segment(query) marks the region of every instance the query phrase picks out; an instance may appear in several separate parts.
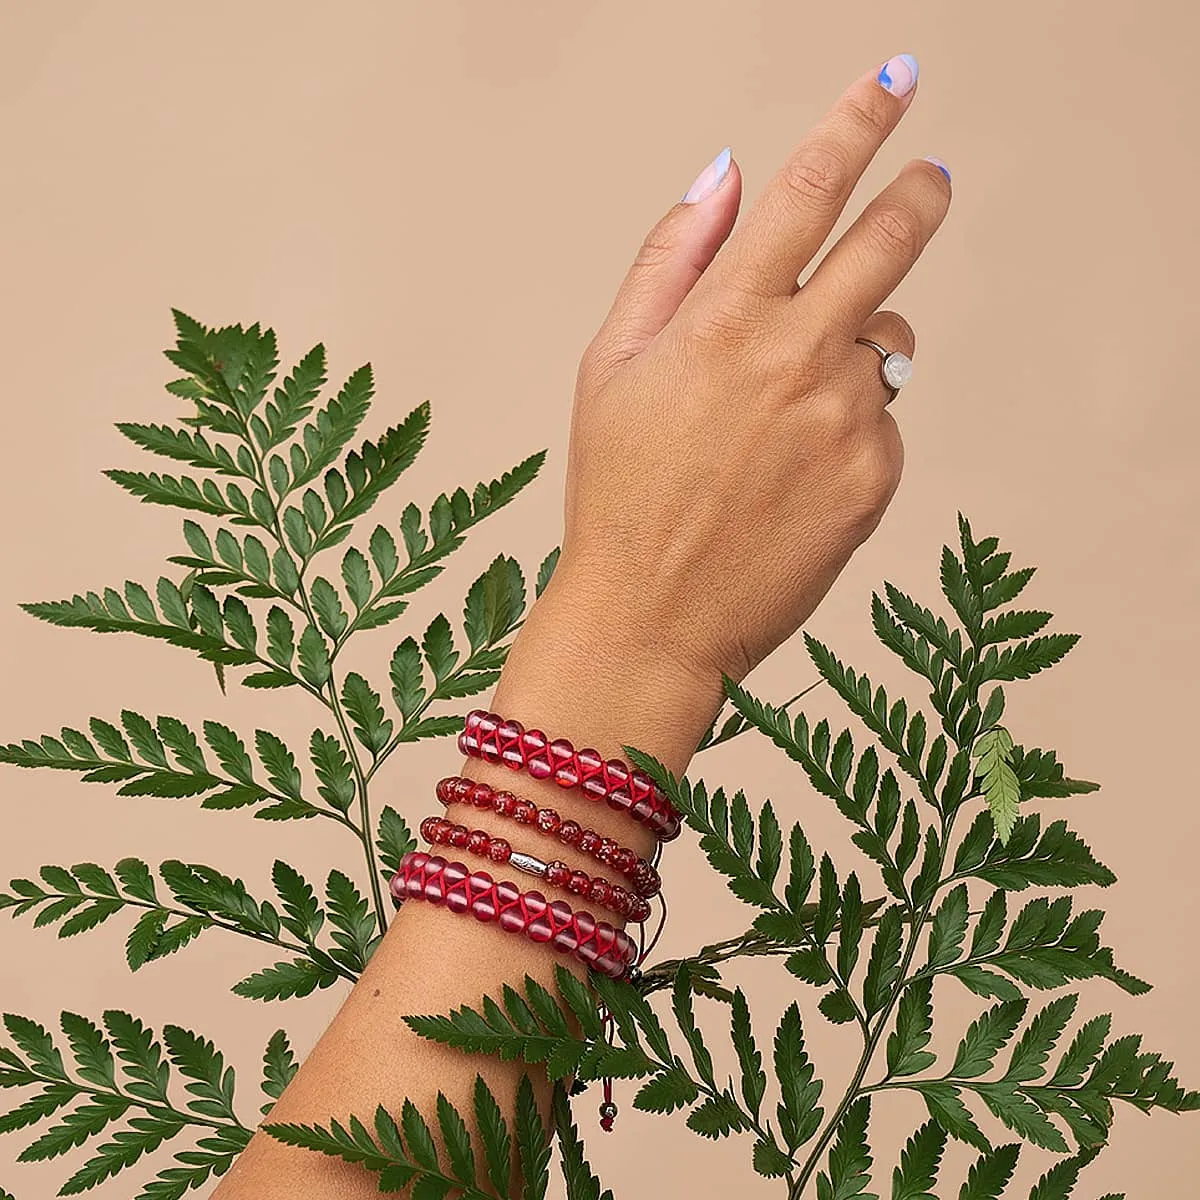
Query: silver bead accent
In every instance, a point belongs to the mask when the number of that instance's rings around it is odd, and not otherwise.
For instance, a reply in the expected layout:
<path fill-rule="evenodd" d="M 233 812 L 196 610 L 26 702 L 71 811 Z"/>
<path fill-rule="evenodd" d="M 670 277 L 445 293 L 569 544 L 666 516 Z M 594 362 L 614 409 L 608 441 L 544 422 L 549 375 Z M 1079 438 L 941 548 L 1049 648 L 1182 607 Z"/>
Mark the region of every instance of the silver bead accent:
<path fill-rule="evenodd" d="M 508 864 L 518 870 L 537 876 L 544 876 L 548 867 L 547 863 L 539 858 L 524 852 L 514 851 L 508 860 Z"/>

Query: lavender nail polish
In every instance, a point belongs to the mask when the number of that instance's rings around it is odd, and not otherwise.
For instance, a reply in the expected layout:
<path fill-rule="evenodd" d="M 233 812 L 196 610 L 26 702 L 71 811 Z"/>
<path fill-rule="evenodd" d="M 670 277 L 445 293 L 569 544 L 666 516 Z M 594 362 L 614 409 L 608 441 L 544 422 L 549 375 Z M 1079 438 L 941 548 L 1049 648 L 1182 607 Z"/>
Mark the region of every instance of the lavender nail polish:
<path fill-rule="evenodd" d="M 702 170 L 682 198 L 681 203 L 692 204 L 701 202 L 715 191 L 727 174 L 731 163 L 731 148 L 726 146 L 711 163 Z"/>

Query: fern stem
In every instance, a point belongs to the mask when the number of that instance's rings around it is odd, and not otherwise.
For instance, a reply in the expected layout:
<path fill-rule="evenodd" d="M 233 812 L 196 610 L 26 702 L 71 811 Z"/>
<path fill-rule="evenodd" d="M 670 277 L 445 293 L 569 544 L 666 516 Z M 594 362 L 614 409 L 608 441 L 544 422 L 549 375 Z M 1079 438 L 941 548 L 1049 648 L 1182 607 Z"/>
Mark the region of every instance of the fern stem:
<path fill-rule="evenodd" d="M 371 840 L 372 817 L 367 788 L 367 780 L 339 699 L 331 655 L 329 677 L 326 683 L 328 699 L 321 697 L 319 688 L 317 693 L 332 713 L 338 726 L 345 751 L 350 759 L 358 790 L 360 827 L 355 831 L 365 853 L 367 871 L 378 928 L 381 935 L 386 933 L 388 924 L 380 880 L 380 874 Z M 279 516 L 279 506 L 268 485 L 261 455 L 245 420 L 239 413 L 239 420 L 244 431 L 244 441 L 252 458 L 258 483 L 271 508 L 273 535 L 281 550 L 292 560 L 292 550 L 287 544 Z M 304 575 L 310 561 L 302 557 L 298 566 L 293 562 L 297 577 L 297 593 L 299 606 L 310 626 L 319 633 L 320 629 L 305 587 Z"/>

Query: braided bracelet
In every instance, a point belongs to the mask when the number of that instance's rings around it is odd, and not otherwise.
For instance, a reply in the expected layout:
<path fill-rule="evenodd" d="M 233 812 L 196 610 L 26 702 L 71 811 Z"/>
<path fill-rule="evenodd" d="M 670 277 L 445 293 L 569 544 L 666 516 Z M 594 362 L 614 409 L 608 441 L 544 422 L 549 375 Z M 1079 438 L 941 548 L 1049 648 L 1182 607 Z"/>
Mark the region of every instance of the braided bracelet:
<path fill-rule="evenodd" d="M 539 891 L 522 892 L 512 881 L 495 882 L 486 871 L 471 872 L 467 865 L 415 850 L 404 855 L 389 885 L 392 896 L 399 903 L 406 899 L 422 899 L 461 914 L 469 910 L 481 922 L 497 924 L 505 932 L 522 934 L 536 943 L 549 943 L 557 952 L 573 954 L 592 969 L 616 979 L 624 976 L 637 957 L 637 947 L 629 935 L 585 911 L 575 911 L 564 901 L 548 902 Z"/>
<path fill-rule="evenodd" d="M 533 802 L 506 791 L 498 791 L 486 783 L 461 776 L 449 776 L 439 781 L 436 788 L 437 798 L 447 805 L 458 803 L 493 811 L 548 836 L 556 836 L 563 844 L 572 846 L 626 877 L 633 891 L 640 896 L 649 898 L 661 890 L 661 879 L 653 865 L 634 851 L 569 819 L 563 820 L 554 809 L 538 808 Z"/>
<path fill-rule="evenodd" d="M 574 871 L 562 860 L 547 862 L 533 855 L 514 850 L 507 840 L 431 815 L 423 820 L 420 827 L 421 836 L 431 844 L 449 846 L 489 859 L 498 864 L 506 864 L 584 897 L 635 923 L 642 923 L 650 916 L 651 908 L 647 900 L 599 876 L 594 877 L 582 871 Z"/>
<path fill-rule="evenodd" d="M 606 800 L 613 809 L 626 811 L 636 821 L 647 826 L 663 841 L 673 840 L 681 831 L 681 819 L 666 796 L 647 774 L 616 758 L 605 761 L 595 749 L 587 748 L 577 752 L 568 740 L 560 738 L 552 741 L 540 730 L 526 730 L 520 722 L 505 719 L 496 714 L 477 709 L 469 712 L 458 738 L 458 747 L 462 754 L 504 764 L 513 770 L 527 770 L 535 779 L 551 778 L 563 788 L 580 787 L 591 799 Z"/>

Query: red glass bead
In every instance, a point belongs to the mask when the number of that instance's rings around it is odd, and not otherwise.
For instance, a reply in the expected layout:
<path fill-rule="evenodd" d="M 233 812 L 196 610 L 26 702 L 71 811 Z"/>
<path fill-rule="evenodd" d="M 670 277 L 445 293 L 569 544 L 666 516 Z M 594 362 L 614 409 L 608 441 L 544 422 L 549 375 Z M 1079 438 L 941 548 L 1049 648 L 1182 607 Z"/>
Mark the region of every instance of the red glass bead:
<path fill-rule="evenodd" d="M 651 912 L 651 905 L 645 898 L 638 897 L 633 900 L 630 912 L 630 919 L 637 923 L 642 923 L 647 920 Z"/>
<path fill-rule="evenodd" d="M 626 811 L 632 806 L 633 802 L 632 796 L 628 787 L 616 788 L 607 795 L 607 804 L 616 811 Z"/>
<path fill-rule="evenodd" d="M 550 921 L 543 912 L 528 925 L 525 932 L 528 937 L 535 942 L 542 943 L 549 941 L 553 935 L 553 930 Z"/>
<path fill-rule="evenodd" d="M 512 816 L 515 821 L 524 824 L 531 824 L 535 820 L 538 810 L 536 804 L 526 799 L 518 798 L 514 807 Z"/>
<path fill-rule="evenodd" d="M 612 886 L 608 881 L 600 877 L 593 877 L 588 894 L 589 898 L 606 907 L 611 899 Z"/>
<path fill-rule="evenodd" d="M 572 871 L 569 879 L 567 885 L 568 890 L 578 895 L 583 895 L 587 893 L 590 887 L 591 879 L 586 873 L 579 871 Z"/>
<path fill-rule="evenodd" d="M 481 855 L 486 854 L 491 838 L 484 830 L 473 830 L 470 834 L 465 848 L 472 853 Z"/>
<path fill-rule="evenodd" d="M 557 832 L 562 822 L 560 815 L 554 809 L 542 809 L 537 813 L 536 822 L 537 828 L 544 834 L 552 835 Z"/>
<path fill-rule="evenodd" d="M 550 742 L 546 748 L 553 769 L 556 770 L 560 767 L 572 761 L 574 757 L 574 748 L 571 742 L 565 739 L 559 738 Z"/>
<path fill-rule="evenodd" d="M 491 807 L 494 791 L 487 783 L 474 782 L 466 793 L 465 800 L 476 807 L 484 809 Z"/>
<path fill-rule="evenodd" d="M 518 800 L 515 795 L 507 791 L 500 791 L 495 793 L 492 803 L 493 810 L 499 815 L 506 817 L 512 816 Z"/>
<path fill-rule="evenodd" d="M 600 844 L 601 840 L 600 835 L 591 830 L 584 830 L 576 844 L 579 850 L 584 853 L 589 855 L 593 854 Z"/>
<path fill-rule="evenodd" d="M 548 883 L 557 886 L 565 886 L 571 877 L 571 871 L 567 864 L 558 859 L 548 864 L 544 877 Z"/>
<path fill-rule="evenodd" d="M 630 771 L 626 764 L 618 759 L 610 759 L 604 765 L 604 773 L 607 786 L 609 791 L 626 786 L 630 777 Z"/>
<path fill-rule="evenodd" d="M 611 864 L 619 873 L 624 874 L 633 868 L 638 863 L 638 857 L 633 850 L 627 847 L 620 847 L 612 857 Z"/>
<path fill-rule="evenodd" d="M 490 922 L 496 919 L 497 911 L 496 903 L 493 893 L 479 894 L 472 900 L 470 908 L 473 915 L 482 922 Z"/>
<path fill-rule="evenodd" d="M 464 881 L 471 874 L 464 864 L 455 862 L 447 863 L 444 859 L 440 860 L 444 864 L 441 869 L 447 886 L 454 886 Z"/>
<path fill-rule="evenodd" d="M 594 851 L 594 857 L 599 861 L 605 864 L 611 863 L 613 856 L 619 848 L 619 844 L 612 839 L 608 838 L 602 838 L 599 844 Z"/>
<path fill-rule="evenodd" d="M 505 863 L 509 861 L 512 851 L 511 843 L 502 838 L 492 838 L 486 854 L 495 863 Z"/>
<path fill-rule="evenodd" d="M 419 830 L 422 837 L 427 841 L 432 842 L 436 840 L 435 835 L 435 828 L 438 823 L 438 818 L 430 816 L 422 820 Z"/>
<path fill-rule="evenodd" d="M 583 832 L 582 827 L 575 821 L 569 819 L 562 822 L 559 828 L 557 836 L 565 844 L 574 845 Z"/>
<path fill-rule="evenodd" d="M 646 824 L 655 811 L 651 797 L 647 795 L 635 801 L 629 811 L 631 818 L 640 823 Z"/>
<path fill-rule="evenodd" d="M 470 832 L 465 825 L 454 825 L 449 832 L 448 837 L 448 844 L 456 848 L 465 848 L 469 842 L 470 836 Z"/>

